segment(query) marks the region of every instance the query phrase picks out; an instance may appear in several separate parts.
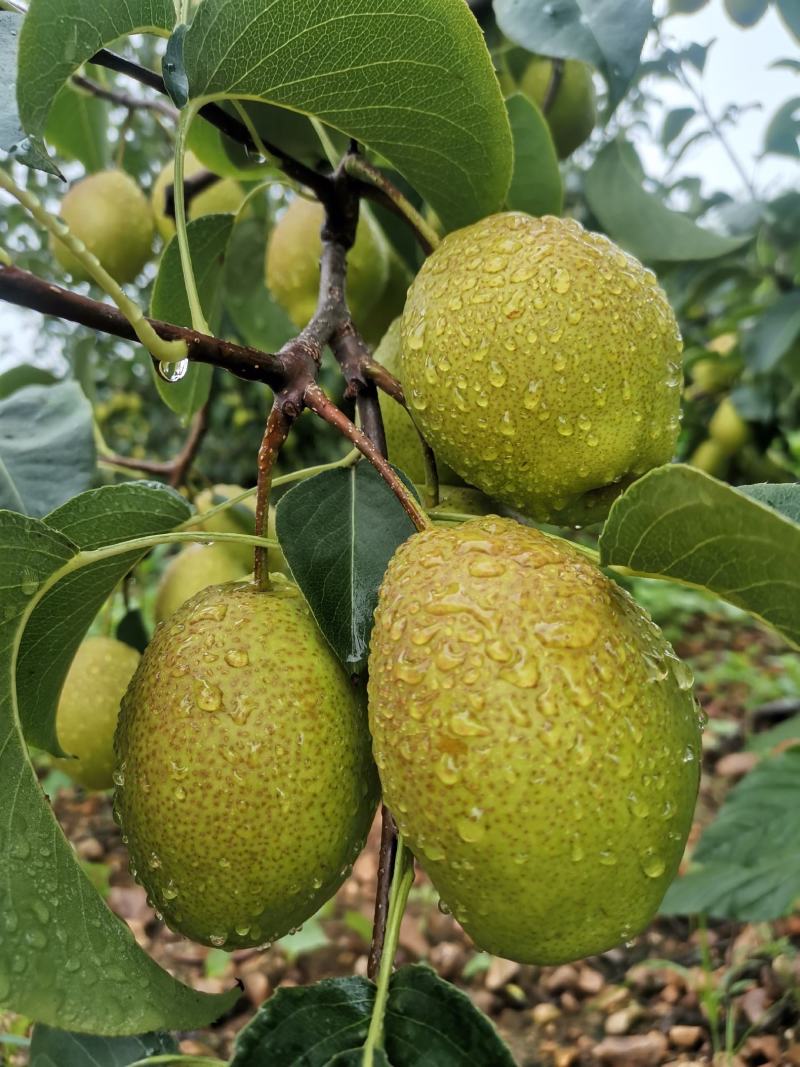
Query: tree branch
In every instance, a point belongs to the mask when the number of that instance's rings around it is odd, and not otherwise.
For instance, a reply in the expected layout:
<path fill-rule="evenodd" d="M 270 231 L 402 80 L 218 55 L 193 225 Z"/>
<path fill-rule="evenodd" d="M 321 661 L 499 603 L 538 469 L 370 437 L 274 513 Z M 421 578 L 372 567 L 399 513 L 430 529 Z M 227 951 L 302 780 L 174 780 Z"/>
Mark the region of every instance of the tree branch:
<path fill-rule="evenodd" d="M 171 461 L 157 461 L 124 456 L 112 453 L 99 456 L 101 461 L 115 467 L 121 467 L 156 476 L 167 480 L 172 487 L 177 488 L 182 485 L 199 449 L 208 427 L 209 404 L 207 403 L 195 414 L 189 434 L 180 452 Z"/>
<path fill-rule="evenodd" d="M 178 112 L 172 105 L 160 100 L 150 100 L 129 95 L 106 87 L 84 76 L 75 74 L 72 78 L 73 84 L 99 98 L 132 111 L 141 110 L 149 110 L 173 121 L 177 120 Z"/>
<path fill-rule="evenodd" d="M 381 805 L 381 836 L 377 877 L 377 883 L 373 927 L 373 936 L 368 959 L 367 972 L 369 977 L 374 980 L 379 972 L 382 957 L 388 912 L 389 896 L 394 870 L 397 847 L 397 828 L 388 807 Z"/>
<path fill-rule="evenodd" d="M 378 168 L 374 166 L 359 153 L 350 151 L 344 158 L 343 165 L 345 171 L 354 181 L 354 190 L 357 194 L 374 200 L 390 210 L 405 221 L 413 231 L 417 240 L 425 254 L 429 255 L 440 243 L 438 234 L 398 188 Z"/>
<path fill-rule="evenodd" d="M 264 435 L 258 455 L 258 474 L 256 504 L 255 534 L 262 537 L 268 537 L 269 499 L 275 462 L 295 420 L 303 407 L 292 400 L 288 400 L 281 395 L 276 395 L 267 421 Z M 258 545 L 255 549 L 254 566 L 256 587 L 263 590 L 269 588 L 268 555 L 267 549 Z"/>
<path fill-rule="evenodd" d="M 0 264 L 0 300 L 74 322 L 99 332 L 133 341 L 137 340 L 133 328 L 117 308 L 62 288 L 18 267 Z M 185 340 L 188 345 L 187 359 L 220 367 L 244 379 L 264 382 L 277 391 L 287 384 L 289 371 L 282 357 L 202 334 L 187 328 L 155 320 L 148 320 L 159 336 L 166 340 Z"/>

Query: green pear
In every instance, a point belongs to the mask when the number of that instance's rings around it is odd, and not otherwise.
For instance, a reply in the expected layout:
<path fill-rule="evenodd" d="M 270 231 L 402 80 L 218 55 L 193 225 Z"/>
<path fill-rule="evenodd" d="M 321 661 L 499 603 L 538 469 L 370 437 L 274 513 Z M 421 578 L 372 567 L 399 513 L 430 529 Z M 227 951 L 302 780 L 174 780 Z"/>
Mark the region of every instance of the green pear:
<path fill-rule="evenodd" d="M 317 306 L 320 275 L 321 238 L 320 233 L 324 218 L 324 210 L 319 202 L 296 197 L 273 228 L 267 244 L 265 266 L 267 286 L 275 299 L 298 328 L 304 327 L 311 318 Z M 389 256 L 386 239 L 367 213 L 362 212 L 357 229 L 355 242 L 347 257 L 347 298 L 350 310 L 357 325 L 370 314 L 385 290 L 389 271 Z"/>
<path fill-rule="evenodd" d="M 230 546 L 223 541 L 211 545 L 192 544 L 178 552 L 167 565 L 159 584 L 154 609 L 155 620 L 161 622 L 168 618 L 190 598 L 206 587 L 242 579 L 253 570 L 253 558 L 252 551 L 246 560 L 230 552 Z"/>
<path fill-rule="evenodd" d="M 237 213 L 246 195 L 241 185 L 230 178 L 223 178 L 192 198 L 188 205 L 187 216 L 190 221 L 211 214 Z M 166 214 L 166 193 L 174 178 L 174 162 L 170 162 L 162 170 L 154 183 L 151 195 L 151 205 L 156 227 L 164 242 L 168 242 L 176 231 L 174 219 Z M 187 152 L 184 161 L 184 172 L 186 179 L 206 168 L 191 152 Z"/>
<path fill-rule="evenodd" d="M 439 459 L 487 495 L 542 523 L 585 524 L 601 520 L 620 491 L 638 476 L 672 458 L 679 427 L 682 343 L 675 317 L 652 272 L 604 237 L 587 232 L 575 220 L 504 212 L 449 234 L 423 265 L 410 288 L 401 326 L 402 379 L 413 415 Z"/>
<path fill-rule="evenodd" d="M 73 758 L 55 760 L 53 764 L 81 785 L 95 791 L 111 788 L 114 763 L 113 739 L 122 698 L 140 659 L 139 653 L 127 644 L 109 637 L 94 636 L 86 639 L 79 646 L 66 677 L 59 700 L 56 718 L 56 729 L 61 748 Z"/>
<path fill-rule="evenodd" d="M 580 60 L 568 59 L 563 61 L 562 73 L 552 101 L 547 108 L 545 116 L 559 157 L 563 160 L 588 139 L 597 121 L 596 101 L 591 68 Z M 519 82 L 519 89 L 540 108 L 544 108 L 549 95 L 554 66 L 551 58 L 535 55 L 528 64 Z"/>
<path fill-rule="evenodd" d="M 150 257 L 153 238 L 153 222 L 146 198 L 133 179 L 122 170 L 110 170 L 90 175 L 73 185 L 61 203 L 60 215 L 72 232 L 97 258 L 108 273 L 119 283 L 129 282 L 136 278 Z M 89 276 L 83 266 L 61 241 L 51 236 L 50 247 L 57 261 L 75 280 L 87 280 Z"/>
<path fill-rule="evenodd" d="M 409 538 L 392 557 L 380 591 L 369 661 L 369 713 L 374 753 L 385 797 L 402 833 L 450 910 L 481 949 L 522 962 L 548 965 L 602 952 L 642 930 L 653 916 L 679 864 L 691 824 L 698 787 L 701 736 L 691 676 L 647 614 L 575 547 L 511 520 L 487 516 L 455 528 L 435 527 Z"/>
<path fill-rule="evenodd" d="M 709 438 L 700 442 L 687 460 L 687 464 L 705 472 L 717 478 L 724 479 L 727 474 L 729 466 L 729 456 L 721 445 L 715 439 Z"/>
<path fill-rule="evenodd" d="M 720 403 L 709 422 L 709 435 L 720 447 L 726 456 L 733 456 L 749 441 L 751 434 L 749 426 L 739 413 L 730 397 L 725 397 Z"/>
<path fill-rule="evenodd" d="M 114 746 L 117 754 L 115 812 L 128 842 L 132 869 L 171 928 L 199 942 L 232 949 L 270 943 L 304 922 L 337 890 L 363 846 L 377 804 L 377 785 L 364 709 L 346 672 L 334 658 L 296 586 L 278 578 L 269 592 L 259 592 L 250 582 L 218 586 L 199 593 L 157 630 L 124 697 Z"/>

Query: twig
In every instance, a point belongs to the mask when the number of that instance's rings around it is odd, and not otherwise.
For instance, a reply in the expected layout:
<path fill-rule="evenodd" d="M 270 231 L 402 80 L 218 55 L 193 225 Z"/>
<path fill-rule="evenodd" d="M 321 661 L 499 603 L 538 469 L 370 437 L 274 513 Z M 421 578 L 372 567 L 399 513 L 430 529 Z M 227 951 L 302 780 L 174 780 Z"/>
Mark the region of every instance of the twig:
<path fill-rule="evenodd" d="M 397 827 L 389 809 L 383 804 L 381 810 L 381 835 L 373 925 L 373 935 L 368 959 L 367 974 L 374 981 L 379 971 L 382 957 L 388 911 L 389 895 L 394 872 L 397 846 Z"/>
<path fill-rule="evenodd" d="M 141 110 L 149 110 L 173 121 L 177 121 L 178 113 L 173 106 L 162 100 L 151 100 L 130 95 L 104 86 L 85 76 L 77 74 L 73 76 L 72 81 L 75 86 L 88 92 L 99 98 L 132 111 Z"/>
<path fill-rule="evenodd" d="M 344 157 L 343 166 L 347 174 L 357 182 L 356 189 L 359 194 L 374 199 L 373 191 L 377 190 L 382 194 L 378 201 L 386 206 L 390 205 L 395 214 L 404 219 L 414 232 L 419 243 L 426 255 L 430 254 L 441 242 L 436 232 L 403 194 L 378 168 L 374 166 L 359 153 L 350 152 Z"/>
<path fill-rule="evenodd" d="M 185 481 L 186 475 L 193 462 L 208 428 L 208 402 L 195 414 L 189 434 L 180 452 L 171 461 L 157 461 L 123 456 L 112 453 L 107 453 L 100 456 L 101 461 L 112 466 L 126 468 L 166 479 L 172 487 L 177 488 Z"/>
<path fill-rule="evenodd" d="M 304 393 L 305 405 L 349 440 L 376 469 L 395 494 L 406 512 L 418 530 L 422 530 L 431 525 L 429 520 L 405 485 L 376 446 L 326 395 L 315 381 L 308 385 Z"/>
<path fill-rule="evenodd" d="M 74 322 L 100 332 L 132 341 L 138 340 L 133 328 L 117 308 L 62 288 L 18 267 L 0 264 L 0 300 Z M 217 338 L 200 334 L 188 328 L 156 320 L 148 319 L 155 332 L 165 340 L 185 340 L 188 346 L 187 356 L 189 360 L 223 368 L 244 379 L 264 382 L 277 390 L 286 386 L 288 371 L 281 357 Z"/>
<path fill-rule="evenodd" d="M 222 179 L 210 170 L 202 170 L 184 179 L 184 197 L 187 208 L 193 199 L 209 188 L 216 184 Z M 175 220 L 175 190 L 174 183 L 169 183 L 164 192 L 164 207 L 166 216 Z"/>
<path fill-rule="evenodd" d="M 366 366 L 373 361 L 369 349 L 352 322 L 349 318 L 334 334 L 330 342 L 331 349 L 341 368 L 347 384 L 345 396 L 349 398 L 355 397 L 357 408 L 362 429 L 385 457 L 387 453 L 386 439 L 375 382 L 366 375 Z"/>
<path fill-rule="evenodd" d="M 257 536 L 266 537 L 268 533 L 269 507 L 269 498 L 275 462 L 296 418 L 300 414 L 301 407 L 293 401 L 287 401 L 280 395 L 276 395 L 266 425 L 265 431 L 258 455 L 258 477 L 256 503 L 255 532 Z M 260 589 L 269 588 L 268 553 L 264 547 L 258 545 L 255 549 L 254 565 L 256 586 Z"/>

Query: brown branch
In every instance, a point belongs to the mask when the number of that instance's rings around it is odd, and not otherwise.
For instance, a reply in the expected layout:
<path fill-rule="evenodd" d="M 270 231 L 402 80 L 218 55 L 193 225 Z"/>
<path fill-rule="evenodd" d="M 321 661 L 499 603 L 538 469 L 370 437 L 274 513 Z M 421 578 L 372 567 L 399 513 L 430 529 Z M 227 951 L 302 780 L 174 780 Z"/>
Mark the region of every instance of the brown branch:
<path fill-rule="evenodd" d="M 0 264 L 0 300 L 74 322 L 100 332 L 131 341 L 138 341 L 132 326 L 116 307 L 65 289 L 17 267 Z M 166 340 L 185 340 L 188 346 L 187 358 L 192 361 L 204 363 L 227 370 L 241 378 L 264 382 L 277 391 L 287 385 L 289 369 L 281 355 L 271 354 L 199 333 L 191 329 L 151 319 L 150 323 L 160 337 Z"/>
<path fill-rule="evenodd" d="M 281 395 L 276 395 L 266 425 L 264 434 L 258 455 L 258 474 L 256 504 L 255 531 L 258 536 L 266 537 L 268 532 L 269 508 L 269 499 L 275 462 L 295 420 L 299 414 L 302 407 L 294 401 L 289 401 Z M 257 588 L 264 589 L 269 588 L 268 550 L 262 546 L 256 546 L 254 559 L 255 581 Z"/>
<path fill-rule="evenodd" d="M 381 364 L 371 357 L 363 366 L 363 371 L 366 376 L 377 385 L 379 389 L 404 407 L 407 407 L 403 386 L 398 379 Z"/>
<path fill-rule="evenodd" d="M 381 963 L 388 911 L 389 896 L 394 870 L 397 847 L 397 828 L 388 807 L 381 805 L 381 836 L 377 877 L 377 883 L 373 927 L 373 936 L 368 958 L 367 975 L 374 981 L 377 977 Z"/>
<path fill-rule="evenodd" d="M 404 195 L 381 170 L 373 165 L 358 152 L 350 151 L 343 160 L 343 168 L 353 181 L 353 189 L 356 195 L 370 199 L 386 208 L 403 220 L 412 230 L 420 246 L 427 256 L 439 245 L 439 238 L 435 231 Z"/>
<path fill-rule="evenodd" d="M 141 110 L 148 110 L 161 115 L 172 121 L 177 121 L 178 112 L 172 105 L 160 100 L 151 100 L 133 96 L 119 91 L 108 88 L 84 76 L 75 74 L 72 78 L 73 84 L 99 98 L 132 111 Z"/>
<path fill-rule="evenodd" d="M 184 191 L 185 203 L 187 211 L 192 200 L 207 189 L 218 183 L 222 179 L 218 175 L 208 170 L 202 170 L 184 179 Z M 164 190 L 164 208 L 166 216 L 175 220 L 174 183 L 169 183 Z"/>

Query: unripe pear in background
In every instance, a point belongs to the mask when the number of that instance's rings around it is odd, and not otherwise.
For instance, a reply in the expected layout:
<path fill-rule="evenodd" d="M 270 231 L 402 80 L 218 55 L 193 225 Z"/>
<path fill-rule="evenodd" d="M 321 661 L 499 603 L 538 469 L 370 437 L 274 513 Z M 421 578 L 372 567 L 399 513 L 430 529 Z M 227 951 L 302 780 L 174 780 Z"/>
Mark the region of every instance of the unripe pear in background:
<path fill-rule="evenodd" d="M 721 479 L 725 478 L 728 472 L 730 456 L 716 440 L 708 437 L 698 445 L 687 460 L 687 464 L 715 477 Z"/>
<path fill-rule="evenodd" d="M 127 644 L 109 637 L 94 636 L 85 639 L 78 649 L 66 677 L 57 708 L 56 729 L 61 748 L 73 758 L 54 760 L 54 765 L 87 789 L 102 790 L 112 787 L 114 763 L 113 739 L 122 698 L 140 659 L 139 653 Z"/>
<path fill-rule="evenodd" d="M 597 121 L 596 101 L 591 68 L 580 60 L 568 59 L 563 61 L 562 73 L 553 97 L 547 108 L 545 115 L 559 157 L 563 160 L 588 139 Z M 519 81 L 519 89 L 543 110 L 547 102 L 554 69 L 554 61 L 548 57 L 536 56 L 531 59 Z"/>
<path fill-rule="evenodd" d="M 211 532 L 226 533 L 254 534 L 255 528 L 256 498 L 255 492 L 241 501 L 222 510 L 198 525 L 198 529 Z M 193 501 L 199 513 L 203 513 L 241 495 L 245 490 L 240 485 L 218 484 L 200 492 Z M 245 567 L 245 574 L 253 570 L 254 545 L 240 545 L 230 542 L 217 543 Z M 267 550 L 268 570 L 289 575 L 288 565 L 281 548 Z M 275 507 L 271 505 L 269 509 L 267 536 L 276 540 Z"/>
<path fill-rule="evenodd" d="M 203 191 L 192 197 L 187 206 L 187 216 L 190 221 L 211 214 L 237 213 L 246 195 L 241 185 L 229 177 L 217 181 Z M 174 162 L 170 162 L 161 171 L 153 186 L 151 194 L 152 213 L 159 233 L 165 242 L 169 241 L 176 231 L 174 218 L 166 214 L 166 193 L 174 178 Z M 185 179 L 206 168 L 191 152 L 187 152 L 184 159 Z"/>
<path fill-rule="evenodd" d="M 128 841 L 132 868 L 171 927 L 196 941 L 230 949 L 269 943 L 303 923 L 337 890 L 363 846 L 377 804 L 377 778 L 371 756 L 365 709 L 343 668 L 333 656 L 297 587 L 278 578 L 270 592 L 260 592 L 248 582 L 203 590 L 157 630 L 124 697 L 117 734 L 116 813 Z"/>
<path fill-rule="evenodd" d="M 600 521 L 619 492 L 639 475 L 671 459 L 679 428 L 682 344 L 675 317 L 652 272 L 604 237 L 586 231 L 573 220 L 505 212 L 448 235 L 421 268 L 410 289 L 401 324 L 402 377 L 412 414 L 439 458 L 485 494 L 539 521 L 577 525 Z"/>
<path fill-rule="evenodd" d="M 720 447 L 726 455 L 731 456 L 737 452 L 749 441 L 751 434 L 750 428 L 738 411 L 730 397 L 725 397 L 720 403 L 709 422 L 709 435 Z"/>
<path fill-rule="evenodd" d="M 392 558 L 380 591 L 369 661 L 369 706 L 373 748 L 386 800 L 405 838 L 449 909 L 481 949 L 525 963 L 553 964 L 602 952 L 635 935 L 652 919 L 679 865 L 691 823 L 698 788 L 701 745 L 699 714 L 691 692 L 692 676 L 644 611 L 576 548 L 509 519 L 487 517 L 454 528 L 436 527 L 408 539 Z"/>
<path fill-rule="evenodd" d="M 146 198 L 133 179 L 122 170 L 110 170 L 90 175 L 73 185 L 62 201 L 59 214 L 75 236 L 94 254 L 108 273 L 121 285 L 136 278 L 150 257 L 154 232 L 152 216 Z M 50 245 L 57 262 L 76 280 L 87 280 L 90 276 L 81 264 L 61 241 L 51 236 Z"/>
<path fill-rule="evenodd" d="M 320 232 L 324 219 L 324 208 L 316 201 L 296 197 L 275 225 L 268 240 L 265 265 L 267 286 L 275 299 L 298 328 L 304 327 L 312 317 L 318 301 L 322 244 Z M 350 310 L 357 325 L 371 313 L 385 289 L 389 273 L 389 255 L 385 238 L 367 213 L 362 210 L 353 247 L 348 251 L 346 294 Z"/>
<path fill-rule="evenodd" d="M 168 618 L 189 599 L 206 587 L 242 579 L 253 570 L 252 552 L 247 560 L 232 553 L 223 541 L 208 545 L 193 544 L 181 550 L 171 559 L 162 576 L 156 597 L 154 611 L 156 621 L 161 622 Z"/>

